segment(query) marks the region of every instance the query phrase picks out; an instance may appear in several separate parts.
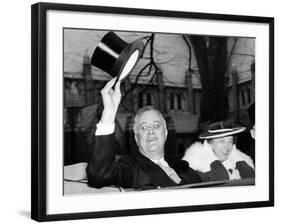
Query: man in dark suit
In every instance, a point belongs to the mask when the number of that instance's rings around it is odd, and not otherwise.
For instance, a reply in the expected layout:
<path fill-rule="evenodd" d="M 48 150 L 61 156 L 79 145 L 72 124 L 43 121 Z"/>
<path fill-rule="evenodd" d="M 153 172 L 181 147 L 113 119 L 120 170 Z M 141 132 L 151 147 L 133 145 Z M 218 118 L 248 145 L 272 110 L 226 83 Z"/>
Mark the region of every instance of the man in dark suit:
<path fill-rule="evenodd" d="M 114 139 L 114 123 L 118 107 L 121 99 L 120 86 L 119 80 L 113 90 L 112 87 L 116 79 L 115 78 L 108 82 L 101 92 L 103 101 L 104 109 L 100 120 L 97 126 L 95 140 L 96 144 L 87 167 L 88 185 L 99 188 L 105 186 L 116 185 L 124 188 L 149 189 L 201 182 L 200 178 L 195 171 L 190 168 L 188 162 L 183 160 L 167 158 L 164 153 L 164 147 L 167 136 L 167 132 L 166 123 L 161 113 L 157 110 L 151 107 L 142 108 L 137 114 L 135 118 L 134 127 L 135 139 L 139 150 L 127 156 L 122 156 L 117 162 L 115 158 Z"/>

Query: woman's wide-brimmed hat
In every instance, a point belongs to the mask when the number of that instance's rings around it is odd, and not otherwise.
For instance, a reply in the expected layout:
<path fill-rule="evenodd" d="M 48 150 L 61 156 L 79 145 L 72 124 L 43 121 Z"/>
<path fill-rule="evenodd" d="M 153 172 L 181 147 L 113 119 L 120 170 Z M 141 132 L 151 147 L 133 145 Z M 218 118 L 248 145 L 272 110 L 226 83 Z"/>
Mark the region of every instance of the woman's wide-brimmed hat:
<path fill-rule="evenodd" d="M 207 129 L 198 137 L 201 139 L 211 139 L 229 136 L 235 135 L 240 133 L 247 129 L 244 127 L 232 122 L 233 121 L 219 121 L 221 122 L 216 122 L 209 125 Z"/>
<path fill-rule="evenodd" d="M 117 35 L 114 32 L 110 31 L 102 38 L 95 50 L 92 56 L 91 60 L 91 64 L 107 73 L 113 77 L 117 77 L 116 82 L 120 79 L 121 80 L 125 78 L 131 71 L 135 65 L 139 58 L 144 47 L 143 40 L 139 39 L 131 43 L 128 43 L 123 40 Z"/>

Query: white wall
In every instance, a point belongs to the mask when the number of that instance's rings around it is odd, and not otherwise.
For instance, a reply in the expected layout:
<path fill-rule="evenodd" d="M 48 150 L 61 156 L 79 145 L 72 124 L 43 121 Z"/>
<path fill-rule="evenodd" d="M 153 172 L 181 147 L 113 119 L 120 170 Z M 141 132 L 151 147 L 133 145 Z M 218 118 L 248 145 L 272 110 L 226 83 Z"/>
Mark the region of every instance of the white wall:
<path fill-rule="evenodd" d="M 1 171 L 0 204 L 1 205 L 0 216 L 1 223 L 36 223 L 30 219 L 30 170 L 30 4 L 36 1 L 28 1 L 16 0 L 3 2 L 1 6 L 1 36 L 0 46 L 1 68 L 1 114 L 0 119 L 1 129 L 1 150 L 2 154 L 0 164 Z M 60 0 L 64 3 L 89 4 L 125 7 L 132 7 L 201 12 L 236 14 L 259 16 L 273 16 L 276 18 L 275 23 L 275 48 L 276 62 L 280 62 L 280 21 L 281 17 L 279 8 L 275 0 L 259 1 L 246 1 L 242 0 L 230 1 L 216 0 L 210 1 L 196 0 L 198 1 L 178 0 L 169 1 L 133 0 L 98 0 L 94 1 L 78 0 L 70 0 L 66 1 Z M 130 217 L 112 218 L 92 220 L 83 220 L 64 222 L 53 222 L 57 223 L 161 223 L 167 223 L 184 222 L 193 224 L 198 223 L 243 223 L 247 222 L 258 223 L 266 223 L 270 220 L 277 220 L 272 223 L 277 223 L 280 218 L 281 209 L 280 204 L 281 200 L 280 193 L 280 162 L 277 162 L 275 168 L 276 172 L 275 176 L 276 180 L 276 208 L 263 208 L 200 212 L 192 213 Z M 276 138 L 280 133 L 280 100 L 276 97 L 275 122 L 276 141 L 275 148 L 276 150 L 275 157 L 276 162 L 280 157 L 280 138 Z M 276 96 L 281 96 L 280 89 L 276 87 L 280 84 L 280 64 L 276 63 L 275 80 Z"/>

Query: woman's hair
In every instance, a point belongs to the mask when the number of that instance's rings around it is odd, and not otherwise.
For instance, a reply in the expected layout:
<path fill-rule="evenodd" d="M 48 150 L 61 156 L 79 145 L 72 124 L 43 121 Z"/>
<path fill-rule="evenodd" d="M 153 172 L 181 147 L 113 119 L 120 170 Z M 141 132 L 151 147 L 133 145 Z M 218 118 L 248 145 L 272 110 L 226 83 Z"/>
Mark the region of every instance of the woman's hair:
<path fill-rule="evenodd" d="M 166 122 L 162 114 L 159 110 L 152 106 L 145 106 L 141 108 L 140 108 L 136 114 L 134 119 L 133 130 L 136 135 L 137 131 L 137 126 L 139 122 L 139 118 L 144 112 L 149 111 L 154 111 L 158 114 L 162 121 L 164 125 L 164 128 L 167 129 Z"/>
<path fill-rule="evenodd" d="M 237 135 L 231 135 L 233 138 L 233 144 L 236 144 L 237 140 Z M 207 143 L 211 143 L 213 139 L 216 139 L 214 138 L 210 138 L 212 139 L 207 139 Z"/>

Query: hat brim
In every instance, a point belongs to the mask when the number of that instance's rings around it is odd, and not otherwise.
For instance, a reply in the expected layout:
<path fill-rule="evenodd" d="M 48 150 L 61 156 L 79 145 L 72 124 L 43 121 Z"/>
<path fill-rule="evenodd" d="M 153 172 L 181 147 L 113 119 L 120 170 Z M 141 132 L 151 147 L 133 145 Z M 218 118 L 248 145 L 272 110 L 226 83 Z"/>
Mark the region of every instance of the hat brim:
<path fill-rule="evenodd" d="M 144 47 L 143 41 L 139 39 L 137 40 L 125 47 L 125 49 L 123 50 L 118 58 L 112 67 L 111 72 L 111 74 L 114 74 L 117 78 L 115 84 L 120 78 L 120 76 L 127 62 L 132 54 L 137 50 L 139 51 L 138 60 Z M 131 72 L 135 65 L 128 71 L 128 75 Z"/>
<path fill-rule="evenodd" d="M 208 132 L 208 131 L 199 136 L 199 139 L 211 139 L 224 137 L 229 136 L 235 135 L 240 133 L 246 130 L 246 128 L 244 127 L 237 127 L 239 128 L 234 128 L 230 130 L 226 131 L 218 132 L 214 133 L 214 132 L 212 133 Z"/>

